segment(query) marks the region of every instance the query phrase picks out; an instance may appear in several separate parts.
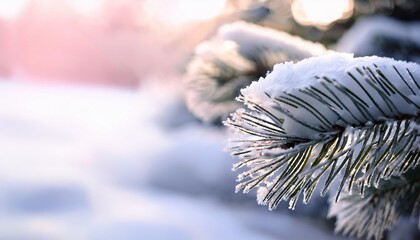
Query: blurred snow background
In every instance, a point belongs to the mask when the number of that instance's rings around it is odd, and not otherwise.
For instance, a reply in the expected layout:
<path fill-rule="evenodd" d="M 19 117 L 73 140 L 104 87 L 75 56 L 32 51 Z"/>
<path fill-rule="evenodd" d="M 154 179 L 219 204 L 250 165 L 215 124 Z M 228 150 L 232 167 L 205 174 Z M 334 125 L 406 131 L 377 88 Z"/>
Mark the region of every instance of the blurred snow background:
<path fill-rule="evenodd" d="M 229 155 L 223 151 L 226 134 L 222 129 L 203 126 L 190 116 L 183 106 L 175 87 L 145 87 L 139 90 L 114 89 L 93 87 L 41 86 L 26 83 L 2 82 L 0 86 L 0 157 L 0 239 L 237 239 L 307 239 L 317 235 L 321 239 L 333 239 L 331 232 L 314 220 L 297 218 L 287 213 L 270 212 L 264 207 L 257 207 L 253 195 L 234 194 L 235 175 L 230 170 L 232 161 Z"/>
<path fill-rule="evenodd" d="M 290 212 L 285 205 L 272 212 L 256 204 L 254 195 L 234 194 L 236 173 L 230 171 L 233 160 L 224 150 L 227 134 L 223 128 L 205 125 L 193 117 L 185 107 L 181 73 L 196 44 L 212 35 L 220 24 L 239 17 L 226 12 L 226 5 L 241 7 L 252 1 L 198 0 L 77 0 L 0 0 L 0 239 L 19 240 L 78 239 L 275 239 L 343 239 L 332 234 L 332 224 L 321 218 L 327 211 L 324 199 Z"/>

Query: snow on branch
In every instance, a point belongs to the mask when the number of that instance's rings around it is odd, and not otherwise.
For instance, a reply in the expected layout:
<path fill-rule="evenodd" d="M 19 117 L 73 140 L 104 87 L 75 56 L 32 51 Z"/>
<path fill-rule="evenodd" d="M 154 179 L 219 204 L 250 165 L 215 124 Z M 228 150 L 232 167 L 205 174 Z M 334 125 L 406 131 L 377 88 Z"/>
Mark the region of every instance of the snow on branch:
<path fill-rule="evenodd" d="M 350 54 L 331 53 L 322 56 L 309 58 L 297 63 L 288 62 L 276 65 L 271 73 L 241 91 L 240 101 L 246 104 L 249 110 L 239 109 L 224 123 L 237 133 L 230 142 L 229 151 L 240 159 L 233 169 L 246 169 L 238 178 L 237 190 L 247 192 L 254 187 L 258 187 L 258 200 L 260 204 L 268 204 L 270 209 L 274 208 L 283 200 L 287 200 L 293 209 L 301 193 L 306 204 L 309 200 L 319 182 L 325 180 L 320 195 L 325 195 L 332 183 L 338 181 L 339 188 L 336 197 L 336 201 L 344 187 L 350 190 L 355 183 L 361 186 L 359 193 L 363 195 L 365 187 L 376 186 L 380 179 L 389 179 L 392 175 L 402 173 L 417 165 L 420 157 L 420 68 L 418 64 L 377 57 L 369 57 L 353 58 Z"/>
<path fill-rule="evenodd" d="M 239 93 L 240 89 L 261 77 L 266 75 L 276 63 L 287 61 L 297 61 L 324 53 L 326 49 L 320 44 L 310 42 L 286 33 L 244 22 L 235 22 L 235 23 L 223 25 L 213 39 L 202 43 L 197 47 L 193 58 L 187 67 L 185 78 L 187 88 L 186 97 L 188 107 L 194 114 L 205 122 L 218 123 L 242 105 L 234 100 Z"/>

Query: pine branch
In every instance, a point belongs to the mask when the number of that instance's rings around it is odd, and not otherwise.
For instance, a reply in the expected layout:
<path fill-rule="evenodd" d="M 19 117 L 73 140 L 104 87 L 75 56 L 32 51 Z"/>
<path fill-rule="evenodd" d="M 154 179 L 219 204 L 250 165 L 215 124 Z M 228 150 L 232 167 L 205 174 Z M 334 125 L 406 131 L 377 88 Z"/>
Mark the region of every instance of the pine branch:
<path fill-rule="evenodd" d="M 419 176 L 420 167 L 408 171 L 403 175 L 399 177 L 393 176 L 387 180 L 381 180 L 379 184 L 378 188 L 370 187 L 366 190 L 363 198 L 357 195 L 352 195 L 346 192 L 339 202 L 333 202 L 330 208 L 329 217 L 336 217 L 336 232 L 341 232 L 348 235 L 359 238 L 369 239 L 373 238 L 377 239 L 381 239 L 384 232 L 394 226 L 401 216 L 410 212 L 413 216 L 417 217 L 420 210 L 420 174 Z"/>
<path fill-rule="evenodd" d="M 254 187 L 258 187 L 258 200 L 260 204 L 268 204 L 270 209 L 275 208 L 283 199 L 288 201 L 292 209 L 302 193 L 305 204 L 309 201 L 318 183 L 325 177 L 321 195 L 325 195 L 333 182 L 340 181 L 336 201 L 346 185 L 349 190 L 356 182 L 361 184 L 359 193 L 363 195 L 365 187 L 377 186 L 380 179 L 389 179 L 392 175 L 404 173 L 418 164 L 420 157 L 420 65 L 376 57 L 354 58 L 347 55 L 337 53 L 308 59 L 296 64 L 290 63 L 276 65 L 273 72 L 244 90 L 238 99 L 247 105 L 251 111 L 239 110 L 224 123 L 236 131 L 237 137 L 231 140 L 229 150 L 241 160 L 234 166 L 235 170 L 245 168 L 249 169 L 238 175 L 237 191 L 247 192 Z"/>
<path fill-rule="evenodd" d="M 214 39 L 201 43 L 197 48 L 194 57 L 188 65 L 185 80 L 187 88 L 186 97 L 188 108 L 198 117 L 208 123 L 220 123 L 231 113 L 243 105 L 234 100 L 239 95 L 240 89 L 266 75 L 276 63 L 287 61 L 296 61 L 323 53 L 327 50 L 322 46 L 275 30 L 243 22 L 236 22 L 221 27 Z"/>

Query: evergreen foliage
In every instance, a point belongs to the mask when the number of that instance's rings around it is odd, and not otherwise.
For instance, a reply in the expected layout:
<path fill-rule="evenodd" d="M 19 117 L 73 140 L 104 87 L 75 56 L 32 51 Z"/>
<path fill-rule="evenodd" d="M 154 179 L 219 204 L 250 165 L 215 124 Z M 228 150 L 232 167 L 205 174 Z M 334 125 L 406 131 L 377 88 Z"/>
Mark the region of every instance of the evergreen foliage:
<path fill-rule="evenodd" d="M 233 169 L 247 169 L 238 176 L 237 190 L 247 192 L 254 188 L 258 188 L 258 203 L 268 205 L 272 210 L 283 200 L 289 201 L 290 208 L 294 208 L 299 197 L 303 194 L 303 202 L 308 203 L 318 184 L 322 183 L 321 195 L 325 195 L 333 184 L 338 186 L 335 202 L 344 199 L 342 205 L 354 203 L 354 199 L 359 199 L 361 203 L 365 203 L 367 198 L 376 199 L 375 189 L 382 193 L 381 181 L 385 180 L 390 181 L 418 165 L 420 158 L 420 65 L 376 57 L 350 58 L 339 53 L 304 60 L 296 64 L 289 63 L 276 65 L 273 72 L 244 90 L 238 100 L 246 104 L 250 110 L 239 109 L 224 123 L 236 132 L 228 149 L 240 159 Z M 363 214 L 369 219 L 383 211 L 389 211 L 394 214 L 388 218 L 374 217 L 367 230 L 357 222 L 350 224 L 342 223 L 348 216 L 338 215 L 338 230 L 348 233 L 380 237 L 383 231 L 394 224 L 400 210 L 395 208 L 408 192 L 416 190 L 416 186 L 409 185 L 398 193 L 392 192 L 385 194 L 387 201 L 375 208 L 368 208 Z M 342 192 L 348 193 L 356 186 L 358 191 L 351 196 L 340 197 Z M 290 86 L 292 81 L 296 81 L 295 86 Z M 414 203 L 410 205 L 418 208 L 418 204 Z M 332 211 L 331 215 L 337 215 L 337 211 Z M 334 68 L 327 71 L 328 66 Z"/>
<path fill-rule="evenodd" d="M 413 217 L 418 217 L 420 208 L 420 176 L 418 175 L 419 165 L 414 169 L 409 170 L 400 176 L 393 176 L 387 180 L 380 180 L 378 186 L 374 187 L 370 187 L 365 190 L 364 198 L 357 195 L 352 195 L 347 190 L 338 202 L 332 201 L 330 206 L 329 217 L 337 217 L 336 232 L 341 232 L 359 238 L 372 238 L 381 239 L 385 230 L 391 229 L 403 214 L 411 213 Z M 418 226 L 420 226 L 419 220 Z"/>

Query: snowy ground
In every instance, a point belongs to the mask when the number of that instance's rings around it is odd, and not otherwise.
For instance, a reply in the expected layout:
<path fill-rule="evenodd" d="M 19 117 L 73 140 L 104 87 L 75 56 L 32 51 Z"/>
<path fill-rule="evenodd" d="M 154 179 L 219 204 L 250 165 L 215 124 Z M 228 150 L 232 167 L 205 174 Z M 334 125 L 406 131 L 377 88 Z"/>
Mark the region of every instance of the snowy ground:
<path fill-rule="evenodd" d="M 284 210 L 270 212 L 265 207 L 257 206 L 254 195 L 234 194 L 235 174 L 230 171 L 233 159 L 223 150 L 227 137 L 223 129 L 204 126 L 192 118 L 184 107 L 177 90 L 148 87 L 141 91 L 107 89 L 103 88 L 40 86 L 0 81 L 0 239 L 19 240 L 70 239 L 125 239 L 195 239 L 338 239 L 321 221 Z"/>

